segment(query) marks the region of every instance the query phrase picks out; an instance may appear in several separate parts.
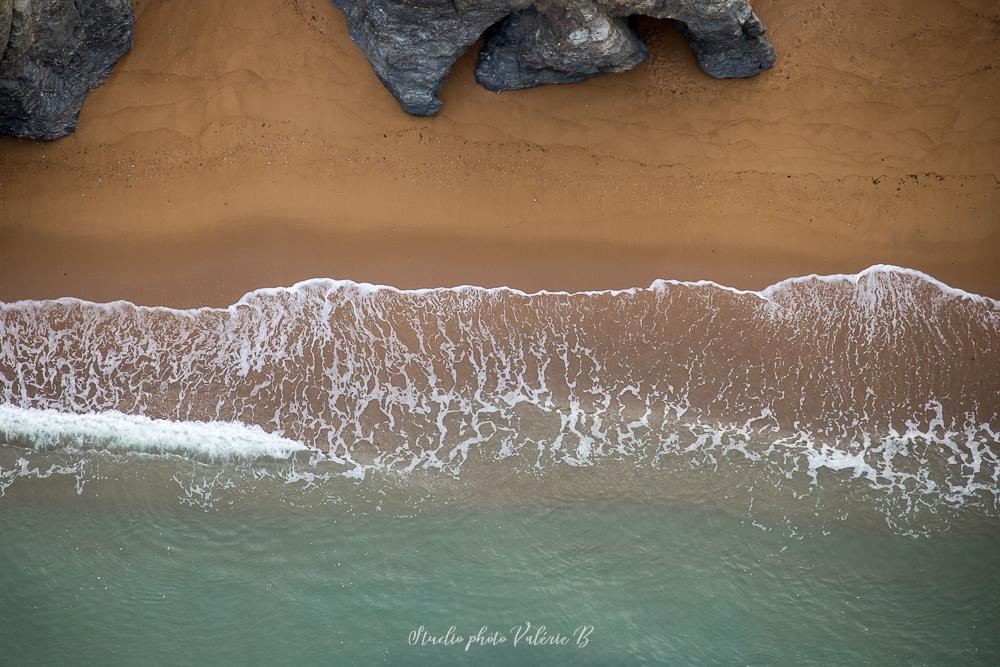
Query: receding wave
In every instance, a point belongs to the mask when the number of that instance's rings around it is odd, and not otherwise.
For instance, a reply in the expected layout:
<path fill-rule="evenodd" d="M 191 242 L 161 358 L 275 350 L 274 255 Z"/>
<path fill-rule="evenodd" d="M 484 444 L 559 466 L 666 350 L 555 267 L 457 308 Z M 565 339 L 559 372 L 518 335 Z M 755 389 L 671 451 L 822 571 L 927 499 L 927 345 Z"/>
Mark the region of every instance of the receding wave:
<path fill-rule="evenodd" d="M 65 299 L 0 305 L 0 401 L 12 406 L 77 414 L 114 412 L 176 422 L 244 423 L 261 429 L 234 434 L 249 449 L 294 442 L 321 449 L 350 469 L 443 470 L 456 474 L 472 454 L 544 468 L 554 464 L 589 465 L 604 459 L 632 460 L 641 466 L 713 466 L 732 459 L 815 480 L 822 470 L 841 471 L 909 507 L 973 504 L 995 513 L 1000 492 L 1000 302 L 948 287 L 917 271 L 878 265 L 856 275 L 795 278 L 753 293 L 704 282 L 657 281 L 647 289 L 569 293 L 467 287 L 408 291 L 337 280 L 310 280 L 288 288 L 254 290 L 231 307 L 182 310 Z M 0 432 L 11 433 L 9 409 L 0 413 Z"/>

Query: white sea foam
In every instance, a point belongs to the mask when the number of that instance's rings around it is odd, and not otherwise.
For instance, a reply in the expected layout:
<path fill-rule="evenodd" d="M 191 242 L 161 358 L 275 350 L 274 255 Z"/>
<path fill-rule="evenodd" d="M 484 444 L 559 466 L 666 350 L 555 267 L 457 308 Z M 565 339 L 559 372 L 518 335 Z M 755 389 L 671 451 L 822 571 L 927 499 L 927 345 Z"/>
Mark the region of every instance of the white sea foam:
<path fill-rule="evenodd" d="M 176 454 L 212 460 L 286 459 L 295 453 L 308 450 L 303 444 L 268 433 L 258 426 L 227 422 L 198 422 L 155 419 L 113 411 L 83 414 L 72 414 L 49 409 L 22 408 L 9 405 L 0 405 L 0 441 L 40 449 L 62 448 L 76 450 L 130 451 L 157 454 Z"/>
<path fill-rule="evenodd" d="M 333 278 L 310 278 L 289 286 L 260 288 L 246 293 L 236 302 L 224 308 L 206 306 L 188 309 L 181 309 L 165 306 L 141 306 L 126 300 L 98 303 L 73 297 L 39 300 L 0 301 L 0 309 L 34 307 L 52 304 L 99 306 L 107 308 L 128 307 L 139 310 L 156 311 L 181 315 L 191 315 L 208 311 L 230 311 L 258 298 L 293 293 L 318 286 L 329 290 L 344 289 L 353 290 L 360 297 L 369 297 L 382 292 L 419 296 L 426 296 L 451 292 L 460 293 L 506 294 L 523 297 L 548 296 L 605 296 L 634 295 L 646 291 L 658 292 L 669 286 L 691 288 L 707 288 L 738 295 L 754 296 L 766 301 L 771 301 L 782 292 L 793 286 L 810 282 L 858 284 L 862 281 L 884 275 L 908 276 L 934 287 L 947 295 L 980 303 L 1000 311 L 1000 300 L 953 287 L 921 271 L 889 264 L 876 264 L 854 274 L 812 274 L 784 279 L 759 290 L 740 289 L 710 280 L 655 279 L 647 288 L 637 287 L 621 289 L 568 291 L 543 289 L 530 292 L 508 286 L 488 287 L 466 284 L 448 287 L 437 287 L 409 289 L 388 285 Z"/>
<path fill-rule="evenodd" d="M 251 292 L 230 307 L 186 310 L 66 300 L 0 304 L 0 403 L 85 415 L 59 432 L 55 417 L 21 430 L 23 439 L 76 445 L 105 438 L 114 447 L 171 451 L 139 427 L 110 438 L 85 420 L 107 414 L 127 424 L 139 414 L 183 424 L 244 431 L 213 446 L 178 435 L 172 450 L 200 456 L 255 457 L 276 442 L 317 446 L 358 478 L 371 469 L 459 471 L 473 453 L 545 468 L 552 464 L 589 466 L 611 457 L 661 465 L 715 465 L 736 457 L 756 467 L 803 475 L 818 484 L 830 475 L 924 503 L 960 504 L 975 496 L 995 505 L 1000 493 L 1000 302 L 949 287 L 919 272 L 879 264 L 856 275 L 794 277 L 755 293 L 706 282 L 656 281 L 650 288 L 569 293 L 469 287 L 411 290 L 323 278 Z"/>

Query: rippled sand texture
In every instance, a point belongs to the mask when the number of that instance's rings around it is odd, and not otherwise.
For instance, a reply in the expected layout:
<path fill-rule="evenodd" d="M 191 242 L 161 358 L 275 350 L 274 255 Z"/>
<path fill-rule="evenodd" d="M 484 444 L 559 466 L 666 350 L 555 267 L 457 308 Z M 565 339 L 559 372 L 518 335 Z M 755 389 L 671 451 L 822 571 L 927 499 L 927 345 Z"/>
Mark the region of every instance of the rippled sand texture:
<path fill-rule="evenodd" d="M 411 292 L 326 280 L 252 293 L 228 309 L 174 310 L 73 301 L 13 303 L 0 309 L 0 400 L 16 406 L 82 413 L 111 410 L 173 420 L 243 422 L 323 450 L 359 471 L 369 468 L 458 470 L 472 453 L 544 467 L 557 462 L 583 466 L 607 457 L 659 464 L 675 461 L 716 464 L 719 457 L 776 463 L 785 471 L 849 470 L 872 485 L 958 505 L 975 496 L 993 508 L 1000 491 L 1000 306 L 996 301 L 959 292 L 914 272 L 879 266 L 856 276 L 791 280 L 758 293 L 739 292 L 712 284 L 655 283 L 650 289 L 613 293 L 533 294 L 472 288 Z"/>
<path fill-rule="evenodd" d="M 775 69 L 749 81 L 716 81 L 700 73 L 684 41 L 667 25 L 645 21 L 653 58 L 636 71 L 575 85 L 493 95 L 474 84 L 472 53 L 459 64 L 444 91 L 445 109 L 436 120 L 405 116 L 348 38 L 342 18 L 327 0 L 138 0 L 136 48 L 85 105 L 78 135 L 51 145 L 0 141 L 0 299 L 72 297 L 182 306 L 227 305 L 249 290 L 325 275 L 413 288 L 461 284 L 508 285 L 528 289 L 604 289 L 647 285 L 656 278 L 702 279 L 757 289 L 795 274 L 853 272 L 881 262 L 917 268 L 961 288 L 1000 298 L 1000 64 L 998 8 L 994 0 L 756 0 L 780 56 Z"/>

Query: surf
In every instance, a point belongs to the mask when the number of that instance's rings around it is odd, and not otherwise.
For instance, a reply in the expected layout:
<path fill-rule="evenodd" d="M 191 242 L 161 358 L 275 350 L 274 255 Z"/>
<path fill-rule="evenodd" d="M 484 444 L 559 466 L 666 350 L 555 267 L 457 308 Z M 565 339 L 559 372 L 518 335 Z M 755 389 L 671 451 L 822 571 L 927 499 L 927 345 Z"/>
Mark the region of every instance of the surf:
<path fill-rule="evenodd" d="M 373 471 L 460 473 L 475 456 L 543 471 L 555 466 L 590 467 L 607 460 L 671 469 L 738 463 L 738 469 L 772 481 L 793 474 L 814 485 L 828 472 L 877 492 L 874 501 L 890 512 L 973 505 L 993 514 L 1000 492 L 1000 301 L 957 290 L 915 270 L 879 265 L 854 274 L 792 278 L 759 291 L 744 291 L 709 282 L 656 281 L 649 288 L 590 292 L 523 292 L 507 288 L 462 287 L 414 290 L 328 279 L 252 291 L 228 308 L 175 309 L 66 299 L 0 304 L 0 432 L 8 442 L 44 449 L 59 446 L 96 450 L 170 453 L 206 458 L 288 457 L 308 447 L 358 480 Z"/>

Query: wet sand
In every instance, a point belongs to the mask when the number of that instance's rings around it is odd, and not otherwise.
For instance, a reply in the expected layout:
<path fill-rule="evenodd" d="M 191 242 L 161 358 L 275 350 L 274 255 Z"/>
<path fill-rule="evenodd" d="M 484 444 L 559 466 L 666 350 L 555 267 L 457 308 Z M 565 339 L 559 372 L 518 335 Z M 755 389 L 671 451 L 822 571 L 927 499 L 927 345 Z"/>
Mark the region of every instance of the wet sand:
<path fill-rule="evenodd" d="M 436 119 L 409 118 L 383 88 L 348 37 L 342 16 L 327 0 L 137 0 L 136 48 L 85 104 L 77 135 L 50 144 L 0 140 L 0 300 L 65 296 L 181 306 L 228 304 L 250 289 L 324 276 L 416 287 L 467 283 L 570 290 L 648 285 L 654 278 L 707 279 L 755 289 L 792 275 L 856 271 L 878 262 L 920 269 L 958 287 L 1000 298 L 1000 7 L 992 0 L 756 1 L 780 57 L 775 69 L 748 81 L 716 81 L 702 74 L 682 39 L 665 22 L 643 21 L 653 58 L 634 72 L 573 85 L 494 95 L 474 84 L 474 53 L 460 61 L 442 94 L 446 106 Z"/>

